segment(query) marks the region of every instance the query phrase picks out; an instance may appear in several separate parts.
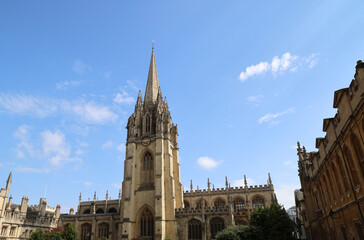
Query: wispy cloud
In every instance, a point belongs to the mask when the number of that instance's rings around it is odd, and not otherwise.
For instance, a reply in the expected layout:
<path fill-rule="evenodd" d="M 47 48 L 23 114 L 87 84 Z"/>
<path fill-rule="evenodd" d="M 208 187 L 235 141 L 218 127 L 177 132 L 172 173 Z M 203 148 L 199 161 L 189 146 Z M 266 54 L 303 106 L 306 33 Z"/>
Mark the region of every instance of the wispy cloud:
<path fill-rule="evenodd" d="M 221 161 L 217 161 L 209 157 L 201 157 L 197 159 L 197 164 L 202 168 L 208 170 L 210 170 L 217 167 L 220 163 L 221 165 Z"/>
<path fill-rule="evenodd" d="M 246 99 L 250 102 L 259 102 L 265 97 L 262 95 L 257 95 L 255 96 L 250 96 Z"/>
<path fill-rule="evenodd" d="M 271 122 L 275 121 L 275 123 L 277 123 L 279 122 L 275 119 L 290 113 L 294 113 L 295 111 L 295 109 L 293 108 L 291 108 L 284 111 L 276 113 L 268 113 L 262 117 L 258 119 L 258 123 L 261 124 L 267 122 Z"/>
<path fill-rule="evenodd" d="M 136 100 L 131 96 L 124 90 L 120 93 L 117 93 L 114 99 L 114 103 L 115 102 L 119 104 L 124 104 L 122 103 L 129 104 L 135 103 Z"/>
<path fill-rule="evenodd" d="M 101 149 L 108 149 L 112 148 L 113 144 L 113 142 L 112 141 L 109 141 L 105 142 L 104 145 L 103 143 L 101 147 L 103 148 Z"/>
<path fill-rule="evenodd" d="M 82 81 L 64 81 L 56 83 L 56 88 L 61 90 L 65 90 L 69 88 L 70 87 L 75 87 L 81 85 Z"/>
<path fill-rule="evenodd" d="M 121 189 L 122 185 L 121 183 L 113 183 L 111 184 L 114 188 Z"/>
<path fill-rule="evenodd" d="M 121 152 L 125 152 L 126 146 L 124 143 L 121 143 L 121 144 L 117 146 L 117 150 Z"/>
<path fill-rule="evenodd" d="M 30 126 L 24 125 L 22 125 L 18 127 L 18 128 L 13 134 L 15 138 L 19 140 L 19 141 L 16 148 L 16 156 L 19 158 L 25 158 L 25 155 L 28 154 L 32 157 L 36 156 L 35 155 L 35 151 L 33 146 L 31 142 L 30 141 L 30 136 L 29 132 Z"/>
<path fill-rule="evenodd" d="M 270 71 L 275 78 L 278 74 L 282 74 L 288 71 L 293 72 L 297 70 L 298 68 L 306 66 L 310 68 L 314 67 L 318 61 L 318 54 L 314 53 L 307 57 L 300 57 L 296 55 L 292 55 L 291 53 L 287 52 L 282 55 L 281 57 L 277 56 L 273 57 L 271 63 L 264 61 L 257 64 L 248 66 L 245 70 L 240 73 L 239 79 L 243 82 L 250 78 L 254 76 L 261 75 L 269 71 Z"/>
<path fill-rule="evenodd" d="M 15 171 L 27 173 L 49 173 L 50 171 L 50 169 L 48 168 L 38 168 L 22 167 L 17 167 L 16 166 Z"/>
<path fill-rule="evenodd" d="M 91 71 L 91 67 L 80 60 L 75 60 L 77 61 L 74 61 L 72 68 L 72 70 L 76 72 L 76 73 L 81 75 L 87 72 Z"/>
<path fill-rule="evenodd" d="M 93 183 L 88 181 L 85 181 L 84 184 L 85 186 L 90 187 L 94 184 Z"/>
<path fill-rule="evenodd" d="M 58 114 L 70 114 L 76 117 L 76 119 L 81 120 L 87 123 L 96 124 L 103 124 L 117 120 L 117 115 L 111 111 L 109 107 L 90 101 L 79 100 L 73 101 L 58 99 L 51 99 L 25 95 L 11 94 L 0 94 L 0 110 L 13 114 L 26 115 L 38 118 L 43 118 Z"/>

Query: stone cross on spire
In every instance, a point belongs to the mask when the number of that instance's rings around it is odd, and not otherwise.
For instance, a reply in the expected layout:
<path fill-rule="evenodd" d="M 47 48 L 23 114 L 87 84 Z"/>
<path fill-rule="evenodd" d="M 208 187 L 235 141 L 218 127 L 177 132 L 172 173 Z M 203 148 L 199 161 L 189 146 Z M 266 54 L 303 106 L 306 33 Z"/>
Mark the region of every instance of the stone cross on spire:
<path fill-rule="evenodd" d="M 154 45 L 153 43 L 152 53 L 151 57 L 149 70 L 146 88 L 144 100 L 144 104 L 156 103 L 154 102 L 156 102 L 159 90 L 159 83 L 157 70 L 155 58 L 154 49 Z"/>

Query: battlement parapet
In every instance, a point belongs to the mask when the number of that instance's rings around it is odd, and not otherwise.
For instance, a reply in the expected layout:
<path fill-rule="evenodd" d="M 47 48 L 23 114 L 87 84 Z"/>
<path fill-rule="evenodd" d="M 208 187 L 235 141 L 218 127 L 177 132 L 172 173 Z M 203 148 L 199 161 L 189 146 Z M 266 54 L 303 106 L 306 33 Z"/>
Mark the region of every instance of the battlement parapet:
<path fill-rule="evenodd" d="M 225 206 L 221 207 L 207 207 L 199 208 L 201 207 L 191 208 L 181 208 L 175 209 L 175 212 L 176 216 L 190 215 L 203 214 L 201 213 L 208 214 L 215 214 L 220 213 L 218 214 L 225 213 L 229 213 L 229 208 L 228 206 Z"/>
<path fill-rule="evenodd" d="M 197 196 L 208 195 L 212 195 L 227 194 L 228 192 L 233 193 L 244 193 L 258 191 L 266 190 L 270 190 L 272 185 L 269 185 L 265 184 L 263 185 L 252 185 L 246 188 L 242 186 L 234 187 L 230 187 L 230 189 L 222 188 L 218 188 L 211 190 L 201 189 L 192 191 L 184 191 L 184 196 L 188 197 Z"/>

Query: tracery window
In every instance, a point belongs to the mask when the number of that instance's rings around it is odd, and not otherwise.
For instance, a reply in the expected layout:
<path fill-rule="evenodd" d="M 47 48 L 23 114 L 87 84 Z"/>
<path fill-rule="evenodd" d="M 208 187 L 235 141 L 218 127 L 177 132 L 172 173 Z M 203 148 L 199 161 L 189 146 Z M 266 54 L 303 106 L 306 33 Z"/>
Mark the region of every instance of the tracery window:
<path fill-rule="evenodd" d="M 200 221 L 196 219 L 191 219 L 188 223 L 188 238 L 189 240 L 193 240 L 202 239 L 202 232 L 201 221 Z"/>
<path fill-rule="evenodd" d="M 225 228 L 224 221 L 222 218 L 216 217 L 212 219 L 211 218 L 210 224 L 211 238 L 214 239 L 217 233 L 224 229 Z"/>
<path fill-rule="evenodd" d="M 108 238 L 109 236 L 109 225 L 106 223 L 101 223 L 100 225 L 99 223 L 98 230 L 98 238 L 100 239 L 104 238 Z"/>
<path fill-rule="evenodd" d="M 340 196 L 344 195 L 343 194 L 342 184 L 341 183 L 339 177 L 339 173 L 337 169 L 336 165 L 333 161 L 331 164 L 331 167 L 334 174 L 335 181 L 338 187 L 338 191 Z"/>
<path fill-rule="evenodd" d="M 204 206 L 207 206 L 207 204 L 206 200 L 204 200 L 200 199 L 196 204 L 197 209 L 198 208 L 202 208 L 202 203 L 204 203 Z M 202 202 L 203 201 L 205 202 Z"/>
<path fill-rule="evenodd" d="M 184 203 L 184 207 L 186 208 L 190 208 L 190 206 L 189 202 L 185 200 Z"/>
<path fill-rule="evenodd" d="M 264 209 L 265 207 L 264 199 L 260 197 L 255 197 L 257 198 L 254 198 L 252 202 L 253 204 L 253 209 L 258 209 L 260 207 Z"/>
<path fill-rule="evenodd" d="M 81 228 L 81 240 L 91 240 L 91 225 L 87 223 L 86 223 L 82 225 Z"/>
<path fill-rule="evenodd" d="M 151 153 L 150 152 L 146 152 L 143 159 L 143 170 L 152 170 L 153 168 L 153 158 Z"/>
<path fill-rule="evenodd" d="M 90 214 L 90 209 L 85 209 L 87 210 L 84 210 L 83 214 Z"/>
<path fill-rule="evenodd" d="M 243 199 L 239 198 L 235 200 L 234 203 L 234 209 L 236 212 L 241 211 L 244 209 L 245 209 L 245 203 Z"/>
<path fill-rule="evenodd" d="M 215 207 L 225 207 L 225 205 L 226 205 L 224 200 L 220 199 L 217 199 L 214 203 Z"/>
<path fill-rule="evenodd" d="M 140 222 L 140 236 L 145 237 L 143 238 L 148 237 L 145 239 L 154 239 L 154 218 L 152 213 L 149 208 L 145 208 L 143 212 L 141 213 Z"/>
<path fill-rule="evenodd" d="M 349 187 L 348 178 L 347 174 L 346 174 L 344 165 L 343 160 L 338 157 L 337 156 L 337 161 L 339 165 L 340 173 L 341 177 L 342 175 L 343 181 L 343 182 L 345 193 L 349 191 Z"/>

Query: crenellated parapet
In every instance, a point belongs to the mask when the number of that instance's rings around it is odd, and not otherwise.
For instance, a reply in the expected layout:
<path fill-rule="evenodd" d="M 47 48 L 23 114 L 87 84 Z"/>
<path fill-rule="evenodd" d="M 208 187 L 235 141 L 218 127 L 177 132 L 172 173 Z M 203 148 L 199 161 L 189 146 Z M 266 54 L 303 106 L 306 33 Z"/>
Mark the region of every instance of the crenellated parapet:
<path fill-rule="evenodd" d="M 223 206 L 221 207 L 204 207 L 186 208 L 181 208 L 175 209 L 175 212 L 176 216 L 184 216 L 191 215 L 202 214 L 202 213 L 207 215 L 212 214 L 212 215 L 217 214 L 224 214 L 222 213 L 228 214 L 229 212 L 229 207 L 227 206 Z"/>

